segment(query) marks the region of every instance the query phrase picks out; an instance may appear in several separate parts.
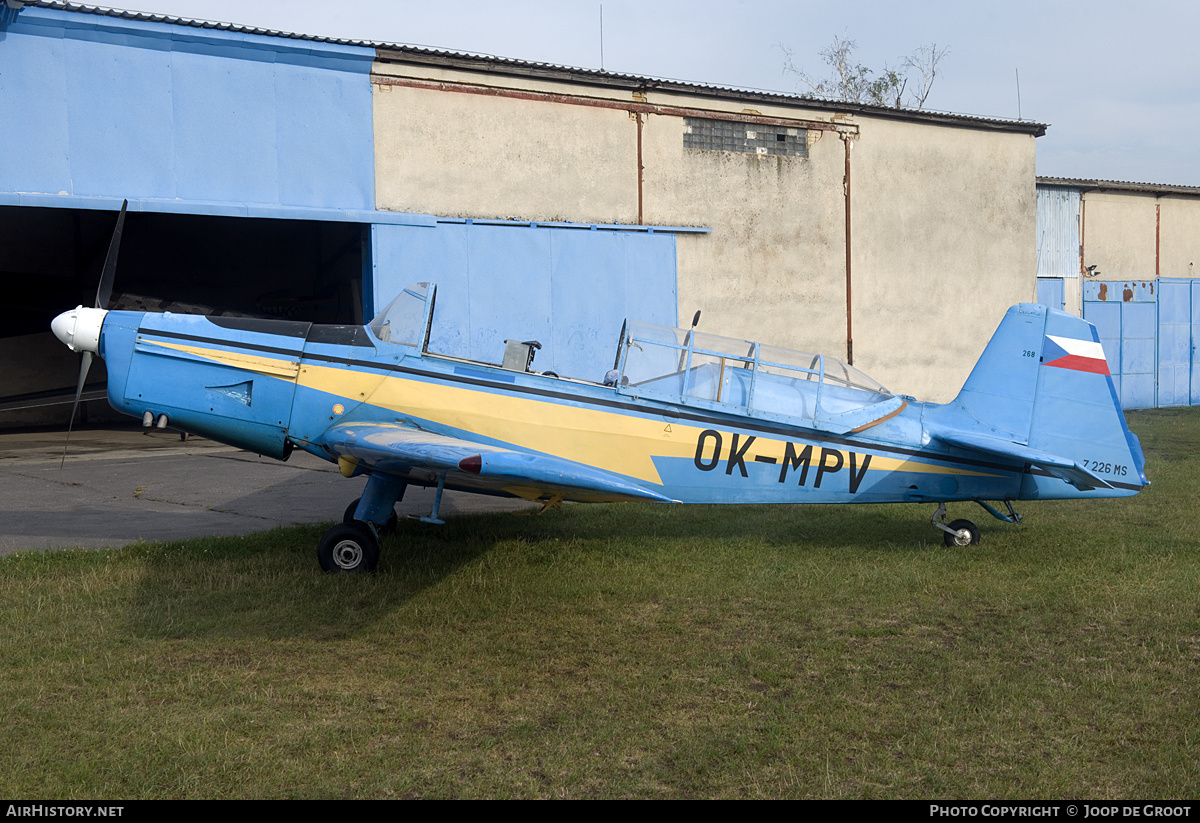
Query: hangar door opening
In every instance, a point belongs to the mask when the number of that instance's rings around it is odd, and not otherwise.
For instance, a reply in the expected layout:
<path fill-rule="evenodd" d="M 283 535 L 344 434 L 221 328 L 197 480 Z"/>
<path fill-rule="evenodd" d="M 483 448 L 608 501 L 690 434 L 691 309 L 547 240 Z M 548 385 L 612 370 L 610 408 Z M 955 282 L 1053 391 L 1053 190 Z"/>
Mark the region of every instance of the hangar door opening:
<path fill-rule="evenodd" d="M 142 212 L 129 212 L 123 234 L 110 309 L 168 311 L 303 320 L 320 323 L 361 323 L 365 226 L 357 223 Z M 116 211 L 5 206 L 0 207 L 0 269 L 5 287 L 0 295 L 0 308 L 6 321 L 0 331 L 0 372 L 6 376 L 0 389 L 0 427 L 66 424 L 78 374 L 78 355 L 73 354 L 48 331 L 53 316 L 77 305 L 93 306 L 101 270 L 116 220 Z M 88 374 L 83 415 L 93 420 L 116 417 L 103 398 L 106 375 L 99 359 Z"/>

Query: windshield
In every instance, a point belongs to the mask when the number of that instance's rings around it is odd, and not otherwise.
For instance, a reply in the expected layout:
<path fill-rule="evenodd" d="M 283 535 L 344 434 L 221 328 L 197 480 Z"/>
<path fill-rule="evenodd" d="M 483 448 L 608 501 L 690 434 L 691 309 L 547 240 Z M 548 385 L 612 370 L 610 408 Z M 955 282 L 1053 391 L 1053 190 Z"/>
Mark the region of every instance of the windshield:
<path fill-rule="evenodd" d="M 383 309 L 369 324 L 370 331 L 382 342 L 415 347 L 424 350 L 428 340 L 429 321 L 432 313 L 432 307 L 435 285 L 428 283 L 417 283 L 406 288 Z"/>

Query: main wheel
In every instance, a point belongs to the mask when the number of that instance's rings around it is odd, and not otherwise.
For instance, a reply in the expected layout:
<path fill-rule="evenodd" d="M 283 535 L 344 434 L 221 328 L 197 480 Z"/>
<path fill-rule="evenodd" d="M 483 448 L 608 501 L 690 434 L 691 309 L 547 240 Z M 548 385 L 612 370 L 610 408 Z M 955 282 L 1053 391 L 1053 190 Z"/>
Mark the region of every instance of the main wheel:
<path fill-rule="evenodd" d="M 974 523 L 968 520 L 961 519 L 950 522 L 947 526 L 955 533 L 943 532 L 945 545 L 951 547 L 965 547 L 969 545 L 977 545 L 980 540 L 980 531 Z"/>
<path fill-rule="evenodd" d="M 362 573 L 373 571 L 376 567 L 379 555 L 379 544 L 369 527 L 359 522 L 335 525 L 325 533 L 318 546 L 318 559 L 322 569 L 327 572 Z"/>
<path fill-rule="evenodd" d="M 380 530 L 381 536 L 389 536 L 395 533 L 398 527 L 398 516 L 393 508 L 388 519 Z M 361 498 L 357 498 L 351 503 L 344 512 L 343 523 L 350 523 L 355 522 L 355 514 Z"/>

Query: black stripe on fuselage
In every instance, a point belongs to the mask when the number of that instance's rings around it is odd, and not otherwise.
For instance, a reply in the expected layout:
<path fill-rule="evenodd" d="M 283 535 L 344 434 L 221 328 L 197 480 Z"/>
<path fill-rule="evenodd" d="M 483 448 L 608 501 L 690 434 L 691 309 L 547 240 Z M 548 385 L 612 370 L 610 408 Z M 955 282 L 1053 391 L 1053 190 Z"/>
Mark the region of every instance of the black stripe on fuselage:
<path fill-rule="evenodd" d="M 744 429 L 791 438 L 798 436 L 807 441 L 827 443 L 865 450 L 910 456 L 968 467 L 1053 477 L 1048 471 L 1026 465 L 1018 470 L 1011 465 L 970 458 L 939 454 L 900 446 L 850 439 L 803 429 L 799 436 L 796 427 L 790 428 L 754 421 L 751 426 L 741 417 L 680 411 L 673 407 L 662 409 L 647 409 L 645 405 L 599 398 L 583 397 L 573 394 L 462 375 L 427 371 L 391 364 L 357 360 L 341 356 L 274 347 L 260 344 L 150 329 L 139 329 L 139 334 L 150 335 L 295 357 L 299 355 L 304 360 L 334 363 L 341 366 L 351 366 L 378 371 L 405 374 L 418 377 L 531 395 L 647 414 L 657 414 L 679 420 Z M 1138 490 L 1144 488 L 1139 485 L 1107 481 L 1115 488 Z"/>

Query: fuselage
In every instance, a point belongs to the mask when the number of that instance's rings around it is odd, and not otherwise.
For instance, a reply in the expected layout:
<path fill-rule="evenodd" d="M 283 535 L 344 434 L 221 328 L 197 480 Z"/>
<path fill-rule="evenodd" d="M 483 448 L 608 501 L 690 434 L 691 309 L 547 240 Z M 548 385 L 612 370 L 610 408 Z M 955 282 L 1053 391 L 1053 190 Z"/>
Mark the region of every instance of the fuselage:
<path fill-rule="evenodd" d="M 339 456 L 324 444 L 332 427 L 365 422 L 395 424 L 472 442 L 562 458 L 685 503 L 834 503 L 1027 499 L 1043 497 L 1118 496 L 1135 493 L 1141 484 L 1115 481 L 1112 488 L 1083 492 L 1026 464 L 944 446 L 931 437 L 930 425 L 957 413 L 950 406 L 908 400 L 900 411 L 860 431 L 839 434 L 788 424 L 775 415 L 738 414 L 639 396 L 631 388 L 503 369 L 498 366 L 420 352 L 418 348 L 381 341 L 366 327 L 317 325 L 299 322 L 111 311 L 105 315 L 97 349 L 108 365 L 108 400 L 115 409 L 135 417 L 166 415 L 171 426 L 283 460 L 295 446 L 336 463 Z M 467 472 L 450 472 L 444 479 L 446 487 L 535 498 L 553 494 L 536 485 L 492 486 Z M 435 484 L 436 474 L 421 466 L 392 466 L 388 470 L 413 483 Z M 626 499 L 619 495 L 580 492 L 566 499 Z"/>

